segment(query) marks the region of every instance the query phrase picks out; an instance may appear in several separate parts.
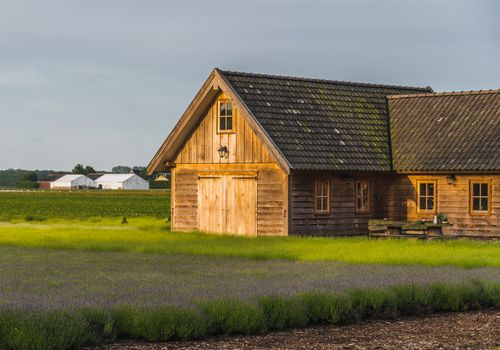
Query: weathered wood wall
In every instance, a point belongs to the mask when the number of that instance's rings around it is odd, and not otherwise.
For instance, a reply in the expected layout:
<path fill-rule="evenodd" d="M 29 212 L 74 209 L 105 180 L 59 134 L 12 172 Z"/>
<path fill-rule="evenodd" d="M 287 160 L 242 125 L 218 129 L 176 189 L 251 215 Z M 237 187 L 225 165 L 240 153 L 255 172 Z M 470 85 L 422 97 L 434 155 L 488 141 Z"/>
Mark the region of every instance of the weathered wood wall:
<path fill-rule="evenodd" d="M 199 125 L 190 136 L 175 161 L 176 164 L 217 164 L 240 163 L 275 163 L 266 147 L 261 142 L 237 109 L 233 107 L 233 113 L 234 133 L 229 133 L 225 132 L 221 133 L 217 133 L 217 124 L 218 120 L 217 103 L 213 103 L 202 119 Z M 227 158 L 220 158 L 217 151 L 220 145 L 227 146 L 229 150 L 229 154 Z M 226 99 L 223 93 L 218 99 Z"/>
<path fill-rule="evenodd" d="M 446 181 L 446 175 L 398 175 L 391 177 L 390 181 L 385 181 L 387 195 L 384 204 L 385 216 L 391 219 L 415 221 L 420 220 L 432 220 L 435 214 L 419 213 L 417 209 L 417 180 L 437 180 L 437 192 L 436 212 L 446 214 L 452 226 L 445 230 L 445 234 L 500 236 L 500 175 L 456 175 L 456 183 L 449 186 Z M 491 179 L 491 206 L 492 206 L 490 215 L 479 216 L 470 213 L 470 199 L 469 186 L 471 180 L 487 181 Z"/>
<path fill-rule="evenodd" d="M 437 213 L 447 214 L 453 226 L 445 233 L 455 234 L 500 236 L 500 175 L 483 176 L 465 175 L 457 175 L 457 183 L 449 186 L 446 182 L 446 175 L 426 175 L 352 174 L 348 184 L 339 173 L 329 172 L 293 172 L 289 177 L 281 170 L 266 148 L 237 109 L 233 109 L 234 133 L 217 133 L 217 105 L 215 101 L 208 109 L 195 130 L 189 136 L 175 159 L 176 166 L 172 171 L 172 228 L 177 231 L 190 231 L 198 229 L 198 173 L 207 171 L 222 172 L 253 171 L 257 173 L 257 205 L 256 222 L 258 235 L 285 235 L 289 233 L 309 235 L 343 235 L 366 234 L 370 218 L 384 218 L 409 221 L 424 220 L 432 220 L 433 215 L 418 213 L 417 208 L 417 181 L 425 179 L 437 181 Z M 492 209 L 489 216 L 475 216 L 470 214 L 469 205 L 469 183 L 470 179 L 491 179 L 492 187 Z M 331 211 L 327 214 L 316 214 L 313 207 L 315 178 L 325 176 L 331 180 Z M 355 179 L 365 179 L 370 181 L 371 210 L 367 213 L 357 213 L 355 209 Z M 217 151 L 220 145 L 228 147 L 230 155 L 226 158 L 220 158 Z M 218 99 L 227 99 L 222 94 Z"/>
<path fill-rule="evenodd" d="M 368 230 L 368 222 L 370 218 L 383 217 L 383 207 L 380 205 L 383 199 L 377 183 L 381 177 L 370 175 L 352 175 L 347 182 L 340 174 L 328 172 L 293 172 L 290 177 L 290 234 L 311 235 L 351 235 L 366 234 Z M 314 209 L 314 183 L 317 178 L 330 179 L 331 203 L 331 211 L 327 214 L 315 214 Z M 371 194 L 371 210 L 367 213 L 357 213 L 355 209 L 355 183 L 357 179 L 370 180 Z"/>
<path fill-rule="evenodd" d="M 257 211 L 256 215 L 257 225 L 257 235 L 261 236 L 272 235 L 287 235 L 288 230 L 287 225 L 287 177 L 276 165 L 265 165 L 261 164 L 247 165 L 231 164 L 233 165 L 206 165 L 202 167 L 193 165 L 180 165 L 172 170 L 173 185 L 171 211 L 172 215 L 172 230 L 177 231 L 193 231 L 198 229 L 198 174 L 210 172 L 215 174 L 222 173 L 226 174 L 246 172 L 255 172 L 257 176 Z"/>
<path fill-rule="evenodd" d="M 437 181 L 436 214 L 442 213 L 447 215 L 452 226 L 445 229 L 445 234 L 469 235 L 500 236 L 500 175 L 456 175 L 456 182 L 453 186 L 446 183 L 446 175 L 373 175 L 352 174 L 348 184 L 339 174 L 320 172 L 293 172 L 290 178 L 291 187 L 290 194 L 290 234 L 319 235 L 341 235 L 366 234 L 369 219 L 378 219 L 387 218 L 391 220 L 413 221 L 424 220 L 433 220 L 434 214 L 417 212 L 417 180 L 433 180 Z M 469 185 L 471 180 L 491 180 L 492 187 L 491 214 L 483 216 L 471 215 L 469 205 Z M 329 178 L 331 185 L 331 210 L 329 214 L 314 214 L 314 182 L 316 178 Z M 370 181 L 371 191 L 371 211 L 367 213 L 355 213 L 355 179 L 366 179 Z"/>
<path fill-rule="evenodd" d="M 257 203 L 256 210 L 256 227 L 257 235 L 288 235 L 288 221 L 287 217 L 288 205 L 288 177 L 279 167 L 263 144 L 237 109 L 233 107 L 233 116 L 234 132 L 229 133 L 225 132 L 221 133 L 217 131 L 218 114 L 217 109 L 217 100 L 208 109 L 198 126 L 191 134 L 178 154 L 175 161 L 175 166 L 172 170 L 172 192 L 171 207 L 172 229 L 176 231 L 189 231 L 198 230 L 198 175 L 202 173 L 227 174 L 246 172 L 253 172 L 257 173 L 256 186 Z M 217 150 L 221 145 L 229 148 L 229 154 L 227 158 L 220 158 Z M 222 93 L 217 99 L 227 99 Z"/>

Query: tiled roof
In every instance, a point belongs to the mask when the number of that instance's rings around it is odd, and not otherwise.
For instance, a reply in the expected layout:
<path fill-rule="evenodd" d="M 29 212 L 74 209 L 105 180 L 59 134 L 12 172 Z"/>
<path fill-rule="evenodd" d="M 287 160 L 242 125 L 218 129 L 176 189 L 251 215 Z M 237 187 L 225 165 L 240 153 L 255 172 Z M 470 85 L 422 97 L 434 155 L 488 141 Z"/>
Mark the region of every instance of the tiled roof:
<path fill-rule="evenodd" d="M 391 130 L 394 170 L 402 171 L 500 171 L 500 90 L 485 90 L 468 92 L 450 93 L 438 93 L 401 96 L 390 96 L 388 100 L 391 119 Z"/>
<path fill-rule="evenodd" d="M 348 171 L 391 171 L 391 163 L 388 128 L 387 95 L 431 92 L 431 88 L 421 88 L 334 81 L 220 71 L 221 73 L 237 93 L 290 164 L 293 169 L 318 169 Z"/>

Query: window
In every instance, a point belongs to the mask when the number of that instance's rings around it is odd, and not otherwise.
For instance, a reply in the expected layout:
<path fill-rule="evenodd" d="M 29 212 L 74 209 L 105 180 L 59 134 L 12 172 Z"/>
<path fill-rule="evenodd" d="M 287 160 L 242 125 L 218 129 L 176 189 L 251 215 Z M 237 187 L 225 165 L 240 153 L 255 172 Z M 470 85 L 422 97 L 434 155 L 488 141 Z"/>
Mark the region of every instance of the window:
<path fill-rule="evenodd" d="M 418 185 L 418 211 L 421 212 L 436 213 L 436 181 L 419 181 L 417 187 Z"/>
<path fill-rule="evenodd" d="M 233 111 L 231 102 L 227 101 L 220 101 L 219 104 L 219 132 L 228 132 L 233 131 Z"/>
<path fill-rule="evenodd" d="M 317 213 L 330 213 L 330 184 L 329 180 L 315 180 L 314 211 Z"/>
<path fill-rule="evenodd" d="M 482 214 L 489 214 L 491 205 L 490 201 L 491 197 L 490 190 L 490 181 L 480 181 L 482 182 L 471 181 L 470 188 L 470 208 L 471 214 L 481 215 Z"/>
<path fill-rule="evenodd" d="M 363 180 L 359 180 L 361 181 L 356 181 L 356 212 L 361 213 L 366 213 L 370 211 L 370 185 L 369 181 Z"/>

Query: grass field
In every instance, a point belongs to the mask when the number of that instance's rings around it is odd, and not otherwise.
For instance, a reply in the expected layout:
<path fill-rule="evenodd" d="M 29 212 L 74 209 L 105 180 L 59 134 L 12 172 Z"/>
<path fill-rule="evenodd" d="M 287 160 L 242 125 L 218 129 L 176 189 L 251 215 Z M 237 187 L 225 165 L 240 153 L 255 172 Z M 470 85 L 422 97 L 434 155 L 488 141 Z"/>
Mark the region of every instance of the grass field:
<path fill-rule="evenodd" d="M 77 191 L 28 191 L 20 192 L 0 191 L 0 221 L 18 218 L 33 220 L 41 220 L 49 218 L 85 218 L 97 216 L 104 217 L 115 216 L 134 216 L 167 217 L 170 198 L 167 191 L 162 190 L 140 191 L 117 191 L 95 190 L 87 191 L 79 190 Z"/>
<path fill-rule="evenodd" d="M 469 268 L 487 266 L 500 267 L 500 242 L 488 242 L 465 240 L 442 241 L 390 240 L 376 240 L 365 238 L 320 238 L 274 237 L 242 238 L 227 236 L 207 235 L 199 233 L 171 233 L 165 220 L 149 218 L 129 218 L 129 224 L 121 225 L 121 218 L 93 218 L 84 220 L 51 219 L 38 223 L 29 223 L 16 221 L 9 223 L 0 223 L 0 246 L 10 246 L 67 250 L 112 251 L 159 254 L 165 255 L 180 254 L 237 257 L 255 259 L 280 259 L 306 261 L 326 260 L 365 264 L 415 265 L 445 266 L 450 265 Z"/>

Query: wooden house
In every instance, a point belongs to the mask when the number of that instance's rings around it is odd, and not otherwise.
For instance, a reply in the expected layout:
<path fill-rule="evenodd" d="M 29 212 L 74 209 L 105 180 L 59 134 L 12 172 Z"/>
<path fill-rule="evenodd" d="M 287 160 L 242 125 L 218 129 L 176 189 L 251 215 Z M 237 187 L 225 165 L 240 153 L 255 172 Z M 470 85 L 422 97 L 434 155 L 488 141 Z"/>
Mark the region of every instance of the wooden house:
<path fill-rule="evenodd" d="M 500 236 L 500 90 L 459 93 L 434 93 L 430 87 L 425 88 L 370 84 L 231 72 L 214 69 L 179 121 L 149 164 L 148 173 L 171 170 L 171 218 L 173 231 L 199 231 L 248 235 L 342 235 L 367 234 L 369 220 L 378 218 L 403 221 L 434 220 L 437 214 L 447 215 L 451 224 L 446 234 Z"/>

